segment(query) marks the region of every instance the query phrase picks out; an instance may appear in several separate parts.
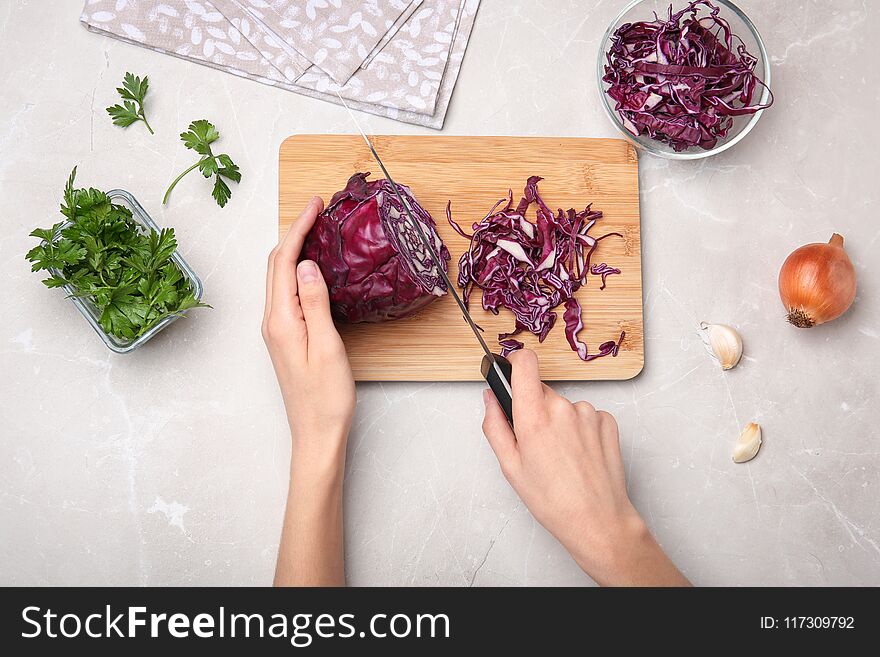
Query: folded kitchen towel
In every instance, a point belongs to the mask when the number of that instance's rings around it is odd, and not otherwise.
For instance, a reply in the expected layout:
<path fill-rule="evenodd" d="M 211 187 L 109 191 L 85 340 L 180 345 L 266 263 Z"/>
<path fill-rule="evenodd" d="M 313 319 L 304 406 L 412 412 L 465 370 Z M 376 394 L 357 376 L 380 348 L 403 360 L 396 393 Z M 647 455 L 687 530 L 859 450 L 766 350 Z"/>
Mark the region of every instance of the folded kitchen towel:
<path fill-rule="evenodd" d="M 236 4 L 254 19 L 262 29 L 273 36 L 287 49 L 299 53 L 340 85 L 344 84 L 359 67 L 410 4 L 404 0 L 287 0 L 235 0 Z"/>
<path fill-rule="evenodd" d="M 479 5 L 479 0 L 464 0 L 462 3 L 461 22 L 458 30 L 454 33 L 453 42 L 446 70 L 441 80 L 433 115 L 426 115 L 415 111 L 387 108 L 367 102 L 348 100 L 348 105 L 354 109 L 384 116 L 401 121 L 441 130 L 446 115 L 461 66 Z M 339 102 L 335 95 L 294 86 L 291 90 L 302 94 L 336 103 Z M 286 88 L 291 88 L 281 84 Z"/>
<path fill-rule="evenodd" d="M 384 36 L 368 55 L 359 68 L 366 68 L 372 60 L 398 32 L 401 27 L 422 4 L 423 0 L 412 0 L 394 23 L 390 27 Z"/>
<path fill-rule="evenodd" d="M 253 46 L 253 50 L 275 68 L 278 73 L 282 74 L 284 79 L 292 83 L 313 65 L 311 61 L 295 50 L 286 46 L 281 39 L 267 30 L 263 29 L 257 20 L 244 9 L 238 0 L 209 0 L 213 5 L 246 41 Z M 187 3 L 187 8 L 191 11 L 196 7 Z"/>
<path fill-rule="evenodd" d="M 434 112 L 441 82 L 448 62 L 454 35 L 461 16 L 462 0 L 425 0 L 385 48 L 375 57 L 367 68 L 359 70 L 346 85 L 339 85 L 314 66 L 295 82 L 298 86 L 334 95 L 338 92 L 347 99 L 430 115 Z"/>
<path fill-rule="evenodd" d="M 88 0 L 80 19 L 89 30 L 315 98 L 338 103 L 337 90 L 355 109 L 437 129 L 442 127 L 478 9 L 480 0 L 395 0 L 390 16 L 382 19 L 376 31 L 380 38 L 368 40 L 354 58 L 359 64 L 343 85 L 272 30 L 267 30 L 243 4 L 261 5 L 264 13 L 272 3 L 280 7 L 291 3 L 279 0 Z M 346 4 L 348 0 L 317 0 L 317 4 Z M 353 5 L 362 6 L 369 4 L 358 0 Z"/>

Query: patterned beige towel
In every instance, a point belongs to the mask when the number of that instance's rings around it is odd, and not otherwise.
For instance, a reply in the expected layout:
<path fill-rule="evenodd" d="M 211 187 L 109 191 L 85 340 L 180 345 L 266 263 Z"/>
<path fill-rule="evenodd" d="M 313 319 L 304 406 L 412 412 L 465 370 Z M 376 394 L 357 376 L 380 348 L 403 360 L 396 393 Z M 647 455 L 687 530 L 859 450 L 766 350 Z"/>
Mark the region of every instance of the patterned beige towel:
<path fill-rule="evenodd" d="M 402 121 L 439 129 L 443 123 L 479 5 L 479 0 L 412 0 L 393 21 L 385 20 L 377 32 L 385 30 L 344 85 L 337 84 L 328 74 L 298 51 L 287 48 L 278 36 L 266 30 L 241 5 L 254 0 L 88 0 L 80 19 L 89 30 L 305 95 L 337 103 L 336 90 L 356 109 Z M 259 0 L 260 4 L 281 3 L 281 0 Z M 327 3 L 338 3 L 346 0 L 318 0 Z"/>

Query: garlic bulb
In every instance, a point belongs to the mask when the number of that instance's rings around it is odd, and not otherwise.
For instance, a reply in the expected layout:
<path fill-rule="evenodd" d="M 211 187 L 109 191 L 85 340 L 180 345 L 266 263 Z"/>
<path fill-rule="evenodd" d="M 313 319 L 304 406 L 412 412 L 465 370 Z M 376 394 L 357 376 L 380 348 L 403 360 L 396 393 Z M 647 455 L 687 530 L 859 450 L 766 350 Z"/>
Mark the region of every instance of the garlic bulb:
<path fill-rule="evenodd" d="M 738 332 L 730 326 L 722 324 L 709 324 L 703 321 L 700 326 L 706 333 L 705 343 L 710 353 L 724 370 L 732 369 L 739 363 L 743 350 L 742 340 Z"/>
<path fill-rule="evenodd" d="M 749 461 L 755 457 L 761 447 L 762 441 L 762 433 L 760 425 L 756 423 L 749 423 L 742 431 L 736 443 L 733 453 L 733 461 L 737 463 L 743 463 Z"/>

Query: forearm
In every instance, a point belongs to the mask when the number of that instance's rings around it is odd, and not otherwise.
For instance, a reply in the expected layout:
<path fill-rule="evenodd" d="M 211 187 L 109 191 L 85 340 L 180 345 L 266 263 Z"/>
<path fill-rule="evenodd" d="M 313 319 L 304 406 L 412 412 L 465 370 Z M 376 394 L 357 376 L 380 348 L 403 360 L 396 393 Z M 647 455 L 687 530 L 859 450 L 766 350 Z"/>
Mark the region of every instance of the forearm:
<path fill-rule="evenodd" d="M 320 465 L 301 459 L 294 458 L 291 467 L 291 477 L 274 582 L 275 586 L 344 586 L 342 484 L 343 478 L 343 461 Z"/>

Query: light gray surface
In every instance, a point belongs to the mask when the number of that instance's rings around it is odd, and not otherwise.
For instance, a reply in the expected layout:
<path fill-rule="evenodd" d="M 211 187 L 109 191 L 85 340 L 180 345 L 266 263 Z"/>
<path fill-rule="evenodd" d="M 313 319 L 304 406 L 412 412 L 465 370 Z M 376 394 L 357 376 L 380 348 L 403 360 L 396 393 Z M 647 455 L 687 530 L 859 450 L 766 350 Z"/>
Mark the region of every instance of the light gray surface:
<path fill-rule="evenodd" d="M 345 110 L 87 33 L 78 23 L 79 0 L 4 3 L 0 10 L 0 193 L 3 203 L 0 262 L 4 307 L 0 343 L 0 584 L 268 584 L 271 580 L 287 481 L 289 443 L 281 401 L 259 334 L 265 257 L 276 238 L 278 144 L 291 133 L 352 131 Z M 646 368 L 633 382 L 559 385 L 570 398 L 585 398 L 618 416 L 631 495 L 660 541 L 688 577 L 698 584 L 880 584 L 880 448 L 877 374 L 880 316 L 877 309 L 878 185 L 876 116 L 880 73 L 869 57 L 880 20 L 873 4 L 843 0 L 799 3 L 742 0 L 773 56 L 776 103 L 742 145 L 706 162 L 679 164 L 641 159 Z M 361 585 L 583 585 L 590 581 L 521 505 L 502 477 L 480 430 L 482 406 L 477 384 L 388 384 L 361 385 L 347 468 L 346 519 L 349 582 Z M 79 183 L 130 189 L 160 224 L 175 226 L 185 257 L 203 278 L 213 311 L 196 312 L 131 356 L 111 354 L 61 294 L 44 289 L 23 259 L 30 229 L 55 222 L 63 184 L 73 164 L 79 164 Z M 484 0 L 444 134 L 614 136 L 596 96 L 593 74 L 597 41 L 622 2 L 507 2 Z M 844 234 L 860 278 L 858 301 L 844 319 L 807 332 L 785 325 L 776 290 L 777 269 L 789 251 L 805 242 L 827 240 L 833 230 Z M 194 174 L 178 186 L 167 209 L 160 205 L 165 185 L 192 159 L 176 137 L 190 119 L 214 120 L 244 177 L 225 210 L 216 208 L 205 180 Z M 116 101 L 114 89 L 126 70 L 150 76 L 149 114 L 155 137 L 138 124 L 124 131 L 111 125 L 103 109 Z M 705 354 L 696 328 L 701 319 L 734 324 L 742 330 L 747 354 L 738 369 L 723 374 Z M 748 420 L 763 424 L 765 447 L 748 466 L 731 462 L 732 442 Z M 363 114 L 360 119 L 375 133 L 429 133 Z"/>

